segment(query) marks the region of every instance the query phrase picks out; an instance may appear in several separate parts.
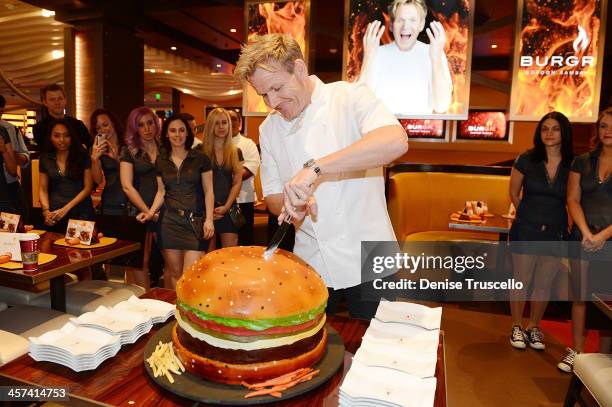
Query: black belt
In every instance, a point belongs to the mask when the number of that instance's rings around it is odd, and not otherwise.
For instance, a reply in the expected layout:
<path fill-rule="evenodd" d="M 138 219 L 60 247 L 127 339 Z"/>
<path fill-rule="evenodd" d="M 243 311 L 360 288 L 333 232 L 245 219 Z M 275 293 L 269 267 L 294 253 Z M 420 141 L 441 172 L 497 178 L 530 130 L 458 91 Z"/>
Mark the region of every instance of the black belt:
<path fill-rule="evenodd" d="M 529 221 L 522 218 L 518 218 L 519 221 L 527 224 L 543 232 L 552 230 L 555 231 L 561 231 L 567 228 L 567 226 L 563 225 L 556 225 L 540 224 Z"/>
<path fill-rule="evenodd" d="M 194 217 L 201 217 L 204 215 L 198 214 L 190 210 L 179 209 L 168 207 L 165 208 L 180 216 L 181 217 L 185 217 L 189 218 Z"/>

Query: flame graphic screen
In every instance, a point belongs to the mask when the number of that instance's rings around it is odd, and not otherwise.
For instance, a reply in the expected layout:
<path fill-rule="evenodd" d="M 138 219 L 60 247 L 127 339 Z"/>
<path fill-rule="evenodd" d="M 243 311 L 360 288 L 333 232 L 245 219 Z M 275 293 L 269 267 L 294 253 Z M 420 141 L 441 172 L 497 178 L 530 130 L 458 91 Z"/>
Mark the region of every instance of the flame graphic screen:
<path fill-rule="evenodd" d="M 427 139 L 446 140 L 446 135 L 444 129 L 444 120 L 416 119 L 400 119 L 399 122 L 405 130 L 410 140 L 411 139 Z"/>
<path fill-rule="evenodd" d="M 292 1 L 288 2 L 265 2 L 261 3 L 253 2 L 249 2 L 245 8 L 247 27 L 247 43 L 249 43 L 254 36 L 275 33 L 289 34 L 297 41 L 301 48 L 304 58 L 307 58 L 307 27 L 308 9 L 309 4 L 305 1 Z M 259 96 L 251 86 L 247 83 L 244 95 L 243 109 L 246 116 L 265 115 L 271 110 L 265 104 L 263 98 Z"/>
<path fill-rule="evenodd" d="M 516 40 L 510 114 L 511 120 L 538 120 L 545 114 L 551 111 L 561 111 L 573 122 L 592 122 L 596 121 L 601 89 L 601 79 L 603 64 L 603 33 L 601 17 L 606 7 L 606 0 L 521 0 L 519 4 L 519 17 L 517 21 Z"/>
<path fill-rule="evenodd" d="M 425 22 L 425 27 L 417 37 L 418 41 L 428 44 L 429 40 L 426 31 L 432 21 L 439 21 L 444 28 L 446 37 L 445 50 L 453 88 L 450 106 L 444 114 L 434 114 L 413 115 L 417 118 L 465 119 L 468 113 L 470 80 L 472 16 L 474 7 L 473 0 L 425 0 L 428 10 Z M 348 19 L 345 23 L 344 53 L 344 79 L 350 82 L 358 80 L 361 70 L 364 52 L 363 38 L 368 24 L 375 20 L 383 22 L 386 28 L 381 39 L 381 45 L 393 42 L 390 17 L 387 9 L 392 0 L 347 0 L 348 14 Z"/>
<path fill-rule="evenodd" d="M 467 120 L 457 122 L 457 129 L 456 140 L 484 140 L 507 141 L 509 140 L 508 122 L 504 111 L 474 111 L 470 111 Z"/>

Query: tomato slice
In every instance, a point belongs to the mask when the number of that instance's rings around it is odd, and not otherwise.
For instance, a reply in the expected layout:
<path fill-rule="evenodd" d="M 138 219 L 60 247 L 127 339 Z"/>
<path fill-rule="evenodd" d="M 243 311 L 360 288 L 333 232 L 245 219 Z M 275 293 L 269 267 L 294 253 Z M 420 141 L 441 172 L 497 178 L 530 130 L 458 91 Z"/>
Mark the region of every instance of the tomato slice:
<path fill-rule="evenodd" d="M 290 326 L 281 326 L 269 328 L 261 331 L 256 331 L 241 327 L 231 327 L 219 324 L 213 321 L 199 319 L 195 313 L 180 308 L 179 310 L 181 314 L 186 315 L 190 321 L 206 329 L 216 331 L 221 333 L 245 336 L 254 336 L 270 334 L 280 334 L 291 333 L 301 331 L 314 326 L 318 323 L 323 314 L 313 320 L 298 325 Z"/>

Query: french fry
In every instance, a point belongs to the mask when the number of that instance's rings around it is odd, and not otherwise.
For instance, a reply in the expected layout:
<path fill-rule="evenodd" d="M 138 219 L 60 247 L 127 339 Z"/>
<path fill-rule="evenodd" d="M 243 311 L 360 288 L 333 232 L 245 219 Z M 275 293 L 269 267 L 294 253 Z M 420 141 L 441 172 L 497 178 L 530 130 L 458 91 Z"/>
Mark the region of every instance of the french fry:
<path fill-rule="evenodd" d="M 172 374 L 180 375 L 186 370 L 173 351 L 173 347 L 171 343 L 162 343 L 160 340 L 155 349 L 147 360 L 153 372 L 154 377 L 158 377 L 165 376 L 171 384 L 175 382 Z"/>

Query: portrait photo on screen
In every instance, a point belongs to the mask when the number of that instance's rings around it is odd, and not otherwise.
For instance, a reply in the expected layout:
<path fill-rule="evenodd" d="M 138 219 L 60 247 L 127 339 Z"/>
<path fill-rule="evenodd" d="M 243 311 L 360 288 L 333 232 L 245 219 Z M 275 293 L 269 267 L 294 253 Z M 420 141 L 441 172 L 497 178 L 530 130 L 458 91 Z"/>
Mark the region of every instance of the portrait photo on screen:
<path fill-rule="evenodd" d="M 254 36 L 275 33 L 288 34 L 298 42 L 307 63 L 308 48 L 307 31 L 308 33 L 309 1 L 274 1 L 268 2 L 248 1 L 245 7 L 245 25 L 247 29 L 247 38 L 245 42 L 249 43 Z M 243 110 L 245 116 L 265 116 L 271 110 L 265 104 L 263 98 L 259 96 L 248 83 L 245 87 L 243 99 Z"/>
<path fill-rule="evenodd" d="M 435 141 L 444 142 L 448 141 L 448 133 L 446 123 L 444 120 L 424 119 L 399 119 L 400 123 L 405 130 L 410 140 L 419 141 Z"/>
<path fill-rule="evenodd" d="M 467 120 L 460 120 L 456 122 L 456 130 L 454 136 L 454 141 L 490 141 L 507 142 L 511 143 L 511 124 L 507 119 L 507 115 L 505 111 L 499 110 L 478 110 L 474 109 L 469 111 Z"/>
<path fill-rule="evenodd" d="M 344 79 L 350 82 L 358 81 L 367 84 L 395 115 L 401 118 L 465 119 L 468 113 L 474 0 L 347 0 L 348 18 L 345 22 L 344 55 Z"/>

